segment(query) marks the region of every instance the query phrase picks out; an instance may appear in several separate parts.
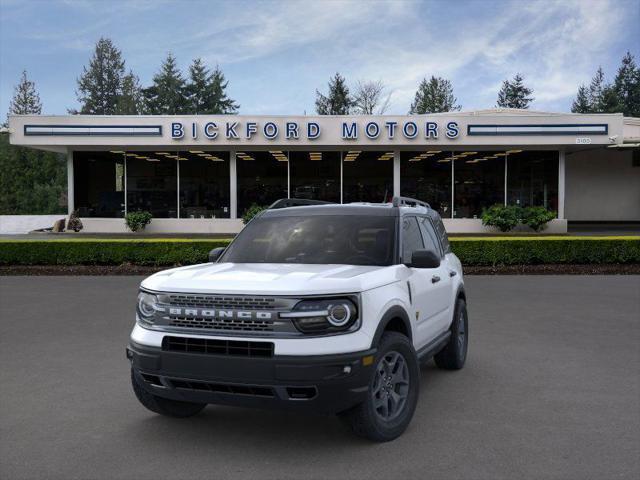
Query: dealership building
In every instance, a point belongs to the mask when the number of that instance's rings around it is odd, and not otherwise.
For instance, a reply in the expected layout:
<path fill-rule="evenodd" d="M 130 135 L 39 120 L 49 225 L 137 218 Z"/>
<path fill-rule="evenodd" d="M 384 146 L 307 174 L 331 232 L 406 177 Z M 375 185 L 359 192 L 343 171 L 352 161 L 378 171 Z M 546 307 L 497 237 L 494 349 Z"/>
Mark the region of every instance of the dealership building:
<path fill-rule="evenodd" d="M 424 200 L 441 213 L 449 232 L 485 232 L 480 219 L 483 208 L 496 204 L 544 206 L 558 214 L 548 227 L 549 232 L 566 233 L 568 222 L 640 223 L 640 119 L 616 114 L 567 114 L 505 109 L 476 111 L 404 116 L 215 116 L 11 116 L 9 122 L 10 142 L 17 145 L 62 153 L 67 156 L 69 212 L 77 209 L 87 232 L 125 232 L 123 217 L 127 212 L 145 210 L 154 215 L 149 232 L 210 233 L 233 233 L 242 228 L 241 216 L 252 204 L 266 205 L 285 197 L 327 200 L 333 202 L 386 202 L 395 194 Z"/>

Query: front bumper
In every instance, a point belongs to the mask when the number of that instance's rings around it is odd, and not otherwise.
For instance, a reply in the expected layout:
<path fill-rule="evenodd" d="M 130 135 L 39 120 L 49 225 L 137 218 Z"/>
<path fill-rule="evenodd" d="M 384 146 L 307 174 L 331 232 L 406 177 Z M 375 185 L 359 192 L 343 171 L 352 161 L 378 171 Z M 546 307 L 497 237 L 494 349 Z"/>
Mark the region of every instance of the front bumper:
<path fill-rule="evenodd" d="M 335 413 L 349 409 L 365 399 L 373 366 L 374 349 L 346 354 L 303 356 L 276 355 L 266 358 L 262 358 L 167 351 L 157 347 L 144 346 L 131 342 L 126 351 L 139 384 L 152 394 L 170 399 L 194 402 L 266 408 L 283 408 L 321 413 Z"/>

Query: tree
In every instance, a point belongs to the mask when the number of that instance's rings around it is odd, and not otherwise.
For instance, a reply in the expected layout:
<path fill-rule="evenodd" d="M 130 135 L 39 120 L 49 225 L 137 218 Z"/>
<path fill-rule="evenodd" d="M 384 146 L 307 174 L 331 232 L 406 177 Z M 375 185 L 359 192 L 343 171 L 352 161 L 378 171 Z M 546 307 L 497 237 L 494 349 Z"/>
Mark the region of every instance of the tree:
<path fill-rule="evenodd" d="M 524 78 L 519 73 L 514 76 L 513 81 L 506 80 L 503 82 L 502 87 L 498 94 L 497 105 L 499 107 L 506 108 L 525 109 L 529 108 L 529 104 L 533 101 L 533 97 L 530 96 L 534 91 L 524 85 Z"/>
<path fill-rule="evenodd" d="M 385 94 L 386 88 L 382 80 L 376 81 L 358 81 L 355 92 L 354 105 L 355 113 L 366 115 L 383 114 L 388 109 L 390 101 L 391 93 Z"/>
<path fill-rule="evenodd" d="M 225 79 L 224 74 L 217 65 L 211 74 L 204 64 L 201 59 L 195 59 L 189 69 L 190 76 L 189 81 L 185 88 L 190 113 L 195 114 L 232 114 L 237 113 L 239 106 L 231 99 L 227 97 L 226 90 L 228 83 Z"/>
<path fill-rule="evenodd" d="M 591 105 L 590 101 L 589 92 L 585 86 L 581 85 L 578 90 L 576 98 L 572 103 L 571 112 L 574 113 L 591 113 Z"/>
<path fill-rule="evenodd" d="M 334 77 L 329 80 L 329 91 L 327 97 L 316 89 L 316 110 L 319 115 L 348 115 L 354 105 L 354 101 L 351 97 L 345 79 L 337 72 Z"/>
<path fill-rule="evenodd" d="M 636 65 L 633 55 L 629 52 L 623 57 L 621 65 L 618 70 L 613 86 L 621 109 L 625 116 L 629 116 L 640 117 L 640 70 Z"/>
<path fill-rule="evenodd" d="M 601 66 L 599 66 L 589 85 L 589 100 L 591 113 L 602 113 L 604 110 L 604 92 L 607 87 L 603 70 Z"/>
<path fill-rule="evenodd" d="M 410 114 L 422 114 L 442 112 L 456 111 L 460 110 L 461 106 L 456 104 L 457 100 L 453 93 L 453 88 L 450 81 L 440 77 L 431 76 L 429 80 L 425 78 L 421 81 L 410 109 Z"/>
<path fill-rule="evenodd" d="M 144 99 L 138 77 L 130 71 L 122 80 L 121 92 L 117 100 L 116 109 L 117 114 L 128 115 L 138 115 L 144 113 Z"/>
<path fill-rule="evenodd" d="M 188 113 L 188 105 L 185 88 L 185 82 L 179 69 L 175 58 L 170 52 L 163 62 L 160 70 L 153 78 L 153 85 L 143 91 L 146 103 L 147 110 L 152 114 L 166 114 L 170 115 Z"/>
<path fill-rule="evenodd" d="M 26 70 L 23 70 L 19 83 L 14 90 L 14 95 L 10 103 L 9 109 L 9 113 L 18 115 L 35 114 L 41 114 L 42 108 L 42 104 L 39 96 L 37 92 L 33 81 L 28 80 Z"/>
<path fill-rule="evenodd" d="M 117 104 L 122 91 L 122 84 L 125 73 L 125 64 L 120 50 L 116 48 L 111 40 L 107 38 L 100 38 L 96 44 L 95 50 L 88 67 L 83 67 L 83 73 L 77 81 L 78 85 L 77 98 L 81 105 L 80 113 L 85 114 L 110 115 L 117 113 L 118 109 Z"/>

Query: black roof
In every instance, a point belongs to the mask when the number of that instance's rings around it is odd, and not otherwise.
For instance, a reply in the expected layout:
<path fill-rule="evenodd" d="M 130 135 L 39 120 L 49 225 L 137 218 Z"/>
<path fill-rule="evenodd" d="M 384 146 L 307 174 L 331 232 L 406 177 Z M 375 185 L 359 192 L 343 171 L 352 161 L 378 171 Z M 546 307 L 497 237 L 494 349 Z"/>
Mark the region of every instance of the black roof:
<path fill-rule="evenodd" d="M 275 209 L 269 209 L 264 211 L 261 216 L 266 217 L 300 216 L 317 215 L 337 215 L 342 216 L 346 215 L 359 216 L 399 216 L 399 209 L 391 207 L 391 204 L 368 205 L 364 204 L 325 204 L 319 205 L 299 206 Z"/>

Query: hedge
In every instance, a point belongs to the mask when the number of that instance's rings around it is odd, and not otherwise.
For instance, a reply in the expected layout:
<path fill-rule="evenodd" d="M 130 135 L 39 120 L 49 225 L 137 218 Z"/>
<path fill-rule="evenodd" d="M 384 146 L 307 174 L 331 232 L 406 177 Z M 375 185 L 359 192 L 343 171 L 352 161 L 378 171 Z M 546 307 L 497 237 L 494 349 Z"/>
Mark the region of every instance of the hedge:
<path fill-rule="evenodd" d="M 211 249 L 228 245 L 229 239 L 202 240 L 198 239 L 64 239 L 60 240 L 0 240 L 0 265 L 115 265 L 126 264 L 159 266 L 182 265 L 206 262 Z M 547 237 L 472 237 L 451 239 L 452 249 L 465 265 L 507 265 L 552 263 L 557 264 L 585 264 L 640 263 L 640 237 L 588 237 L 551 236 Z"/>

